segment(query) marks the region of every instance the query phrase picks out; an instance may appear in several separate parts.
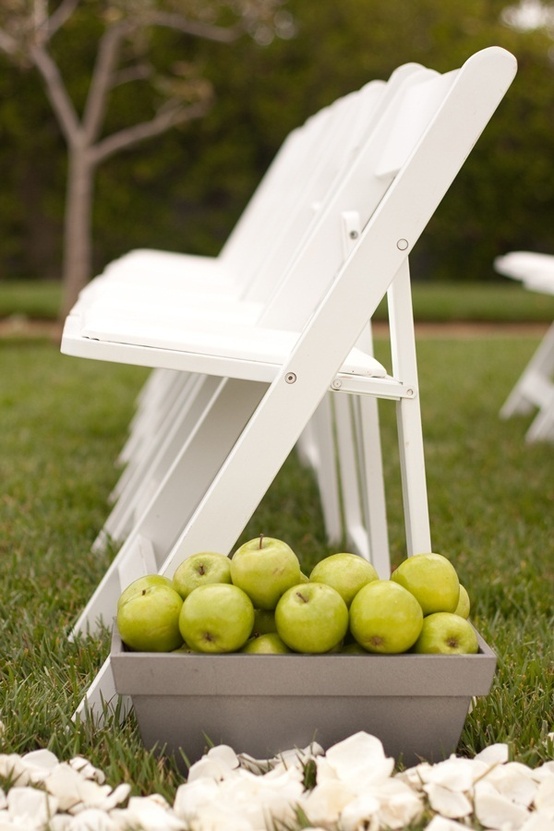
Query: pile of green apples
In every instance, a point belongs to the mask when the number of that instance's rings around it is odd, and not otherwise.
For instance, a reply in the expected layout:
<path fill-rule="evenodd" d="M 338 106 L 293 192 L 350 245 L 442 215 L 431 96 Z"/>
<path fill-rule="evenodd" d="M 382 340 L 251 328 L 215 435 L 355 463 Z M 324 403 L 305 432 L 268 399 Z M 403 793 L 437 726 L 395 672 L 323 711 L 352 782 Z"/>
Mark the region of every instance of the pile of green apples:
<path fill-rule="evenodd" d="M 230 557 L 217 552 L 202 552 L 189 556 L 177 568 L 172 578 L 155 574 L 143 576 L 124 589 L 118 600 L 116 622 L 123 643 L 132 651 L 163 652 L 283 654 L 288 653 L 367 653 L 394 654 L 405 653 L 472 654 L 478 651 L 477 635 L 469 619 L 470 599 L 450 560 L 439 553 L 422 553 L 406 558 L 392 573 L 390 579 L 380 579 L 374 567 L 362 557 L 348 552 L 329 555 L 316 564 L 309 576 L 303 574 L 297 554 L 284 541 L 262 535 L 240 546 Z"/>

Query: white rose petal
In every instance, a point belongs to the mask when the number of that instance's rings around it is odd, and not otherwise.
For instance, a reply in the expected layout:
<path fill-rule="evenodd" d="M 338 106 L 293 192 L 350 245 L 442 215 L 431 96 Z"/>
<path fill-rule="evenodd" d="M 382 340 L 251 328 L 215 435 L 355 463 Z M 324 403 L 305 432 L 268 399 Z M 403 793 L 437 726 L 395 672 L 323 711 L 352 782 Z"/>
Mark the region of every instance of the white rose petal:
<path fill-rule="evenodd" d="M 425 831 L 467 831 L 468 827 L 464 824 L 458 822 L 452 819 L 445 818 L 440 816 L 436 816 L 425 826 Z"/>
<path fill-rule="evenodd" d="M 234 750 L 229 745 L 219 745 L 217 746 L 211 747 L 206 756 L 211 759 L 217 759 L 228 768 L 231 770 L 238 768 L 240 764 L 238 757 Z"/>
<path fill-rule="evenodd" d="M 238 815 L 224 806 L 214 805 L 208 807 L 197 817 L 191 821 L 189 826 L 187 826 L 187 831 L 259 831 L 250 821 L 243 816 Z"/>
<path fill-rule="evenodd" d="M 345 783 L 338 780 L 328 779 L 315 787 L 300 799 L 299 803 L 312 824 L 319 824 L 336 823 L 345 808 L 358 794 Z"/>
<path fill-rule="evenodd" d="M 521 826 L 520 831 L 553 831 L 554 827 L 554 822 L 552 818 L 539 811 L 530 814 L 529 819 Z"/>
<path fill-rule="evenodd" d="M 554 819 L 554 776 L 550 776 L 549 778 L 546 778 L 538 785 L 534 800 L 535 808 Z"/>
<path fill-rule="evenodd" d="M 132 827 L 137 827 L 146 831 L 184 831 L 186 824 L 174 814 L 165 800 L 158 795 L 141 797 L 130 797 L 125 817 L 131 821 Z"/>
<path fill-rule="evenodd" d="M 0 788 L 0 811 L 5 809 L 7 806 L 7 799 L 5 794 L 2 788 Z"/>
<path fill-rule="evenodd" d="M 105 773 L 92 765 L 88 760 L 80 756 L 78 756 L 71 759 L 69 763 L 72 768 L 80 773 L 81 776 L 87 779 L 92 779 L 99 784 L 104 784 L 106 780 Z"/>
<path fill-rule="evenodd" d="M 226 780 L 220 784 L 218 803 L 245 817 L 254 828 L 264 828 L 278 822 L 283 825 L 292 822 L 295 817 L 295 807 L 302 797 L 303 789 L 295 770 L 284 770 L 277 776 L 270 774 L 259 776 L 242 769 L 236 778 Z"/>
<path fill-rule="evenodd" d="M 205 755 L 196 762 L 192 764 L 188 772 L 188 783 L 203 778 L 210 778 L 216 781 L 220 781 L 234 773 L 236 769 L 229 766 L 225 758 L 219 758 L 217 755 L 212 757 Z"/>
<path fill-rule="evenodd" d="M 475 756 L 475 758 L 486 763 L 488 765 L 505 764 L 509 759 L 509 746 L 505 743 L 496 743 L 485 748 Z"/>
<path fill-rule="evenodd" d="M 440 785 L 452 791 L 466 792 L 471 789 L 475 781 L 487 771 L 487 765 L 481 761 L 462 758 L 452 756 L 448 759 L 428 767 L 422 768 L 421 775 L 424 782 Z"/>
<path fill-rule="evenodd" d="M 370 786 L 368 793 L 377 798 L 380 804 L 378 815 L 379 825 L 383 828 L 396 829 L 405 827 L 422 815 L 424 806 L 421 796 L 410 788 L 407 784 L 395 779 L 389 779 L 384 782 Z"/>
<path fill-rule="evenodd" d="M 59 761 L 56 755 L 47 749 L 41 749 L 22 755 L 21 760 L 26 767 L 33 769 L 38 769 L 43 771 L 46 773 L 52 770 L 59 762 Z"/>
<path fill-rule="evenodd" d="M 212 779 L 198 779 L 193 782 L 188 782 L 179 786 L 176 792 L 173 807 L 175 814 L 180 818 L 186 821 L 190 821 L 196 816 L 206 807 L 213 803 L 218 798 L 219 790 L 217 783 Z"/>
<path fill-rule="evenodd" d="M 45 792 L 31 787 L 16 787 L 10 789 L 7 795 L 8 813 L 11 820 L 17 825 L 30 829 L 41 829 L 45 827 L 48 821 L 56 812 L 58 808 L 57 800 Z"/>
<path fill-rule="evenodd" d="M 96 808 L 90 808 L 84 810 L 75 816 L 71 817 L 70 823 L 67 827 L 68 831 L 118 831 L 118 825 L 106 812 Z"/>
<path fill-rule="evenodd" d="M 28 784 L 30 780 L 29 771 L 22 761 L 20 756 L 16 754 L 0 754 L 0 776 L 4 779 L 9 780 L 11 784 L 16 784 L 20 786 L 24 786 Z"/>
<path fill-rule="evenodd" d="M 93 781 L 84 779 L 68 763 L 59 763 L 51 772 L 45 783 L 46 789 L 59 800 L 60 809 L 64 811 L 82 810 L 87 807 L 99 807 L 103 800 L 109 795 L 111 788 L 106 785 L 101 786 Z"/>
<path fill-rule="evenodd" d="M 302 749 L 293 748 L 282 752 L 278 755 L 275 761 L 283 764 L 287 767 L 292 765 L 302 767 L 308 760 L 324 754 L 323 748 L 318 743 L 314 742 Z"/>
<path fill-rule="evenodd" d="M 502 795 L 526 807 L 530 806 L 535 796 L 538 786 L 536 782 L 532 777 L 530 769 L 524 765 L 513 762 L 493 768 L 482 780 L 493 784 L 497 791 Z"/>
<path fill-rule="evenodd" d="M 389 778 L 393 771 L 395 762 L 393 758 L 386 757 L 382 742 L 376 737 L 364 732 L 358 732 L 329 748 L 326 754 L 327 762 L 335 771 L 338 778 L 346 783 L 358 779 L 368 783 L 380 781 Z"/>
<path fill-rule="evenodd" d="M 58 813 L 53 816 L 49 822 L 48 831 L 69 831 L 71 822 L 73 818 L 71 815 L 63 813 Z"/>
<path fill-rule="evenodd" d="M 316 759 L 316 780 L 319 785 L 326 781 L 338 781 L 337 773 L 334 767 L 329 762 L 325 756 L 321 756 Z"/>
<path fill-rule="evenodd" d="M 97 804 L 97 808 L 106 812 L 111 810 L 124 802 L 131 792 L 131 786 L 127 783 L 122 783 L 113 790 L 103 799 Z"/>
<path fill-rule="evenodd" d="M 460 791 L 453 791 L 441 785 L 432 782 L 425 785 L 424 789 L 428 796 L 430 807 L 437 813 L 444 817 L 453 819 L 468 816 L 472 811 L 472 805 L 470 801 L 464 793 Z"/>
<path fill-rule="evenodd" d="M 20 825 L 16 825 L 9 819 L 9 815 L 5 811 L 0 811 L 0 831 L 26 831 L 25 827 Z"/>
<path fill-rule="evenodd" d="M 377 815 L 380 807 L 380 803 L 374 796 L 365 794 L 357 797 L 346 805 L 340 815 L 340 827 L 341 831 L 376 831 L 379 827 L 379 821 Z"/>
<path fill-rule="evenodd" d="M 482 790 L 475 794 L 475 815 L 481 824 L 489 829 L 497 829 L 501 831 L 518 831 L 529 817 L 529 813 L 525 808 L 498 794 L 487 793 Z"/>
<path fill-rule="evenodd" d="M 532 770 L 532 775 L 535 780 L 539 782 L 543 781 L 550 778 L 550 777 L 554 777 L 554 760 L 543 763 L 541 766 Z"/>
<path fill-rule="evenodd" d="M 409 768 L 396 774 L 395 778 L 406 783 L 414 790 L 421 790 L 424 783 L 428 781 L 428 772 L 433 766 L 427 762 L 423 762 L 413 767 Z"/>

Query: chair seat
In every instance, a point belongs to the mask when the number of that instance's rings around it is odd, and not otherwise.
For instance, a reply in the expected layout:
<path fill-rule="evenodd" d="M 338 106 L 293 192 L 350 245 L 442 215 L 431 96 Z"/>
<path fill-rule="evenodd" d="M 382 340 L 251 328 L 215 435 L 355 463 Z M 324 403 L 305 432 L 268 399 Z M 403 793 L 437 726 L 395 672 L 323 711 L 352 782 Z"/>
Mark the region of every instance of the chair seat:
<path fill-rule="evenodd" d="M 85 314 L 83 323 L 78 315 L 72 315 L 67 318 L 63 335 L 63 351 L 67 354 L 108 360 L 130 362 L 153 367 L 162 367 L 250 380 L 271 382 L 278 374 L 299 339 L 299 333 L 241 323 L 224 323 L 218 320 L 204 322 L 169 313 L 157 317 L 151 313 L 148 318 L 130 317 L 126 318 L 95 315 L 93 307 Z M 341 374 L 384 379 L 388 377 L 386 369 L 372 356 L 357 348 L 353 348 L 340 370 Z"/>

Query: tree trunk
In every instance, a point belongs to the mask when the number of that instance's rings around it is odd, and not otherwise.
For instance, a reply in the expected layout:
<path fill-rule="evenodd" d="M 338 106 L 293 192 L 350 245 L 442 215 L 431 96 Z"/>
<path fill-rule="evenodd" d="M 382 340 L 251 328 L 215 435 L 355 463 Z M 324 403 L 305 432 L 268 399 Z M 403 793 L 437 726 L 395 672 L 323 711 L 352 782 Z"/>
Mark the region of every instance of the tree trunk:
<path fill-rule="evenodd" d="M 63 264 L 63 292 L 62 307 L 60 313 L 63 320 L 76 301 L 80 291 L 90 279 L 92 259 L 92 208 L 95 166 L 91 161 L 87 147 L 78 146 L 68 148 L 67 196 L 65 210 L 65 222 Z"/>

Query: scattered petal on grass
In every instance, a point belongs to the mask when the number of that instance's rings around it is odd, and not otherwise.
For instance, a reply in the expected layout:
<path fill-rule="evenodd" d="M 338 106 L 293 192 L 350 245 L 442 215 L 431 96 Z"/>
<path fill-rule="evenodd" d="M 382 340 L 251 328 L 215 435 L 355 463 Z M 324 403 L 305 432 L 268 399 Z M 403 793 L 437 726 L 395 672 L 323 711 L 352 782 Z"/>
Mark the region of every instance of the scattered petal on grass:
<path fill-rule="evenodd" d="M 69 763 L 72 768 L 80 773 L 80 775 L 87 779 L 91 779 L 100 784 L 104 784 L 106 780 L 105 774 L 99 769 L 95 767 L 85 758 L 78 756 L 71 759 Z"/>
<path fill-rule="evenodd" d="M 468 826 L 452 819 L 446 818 L 440 816 L 436 816 L 425 826 L 425 831 L 467 831 Z"/>
<path fill-rule="evenodd" d="M 30 780 L 28 769 L 23 762 L 20 756 L 16 754 L 0 754 L 0 777 L 8 781 L 12 784 L 17 784 L 21 786 L 27 785 Z"/>
<path fill-rule="evenodd" d="M 523 807 L 513 802 L 500 794 L 487 792 L 483 789 L 479 789 L 475 795 L 474 807 L 476 819 L 486 828 L 501 831 L 518 831 L 529 817 L 529 812 Z"/>
<path fill-rule="evenodd" d="M 553 827 L 554 827 L 552 818 L 546 816 L 541 812 L 535 812 L 529 816 L 525 823 L 521 826 L 520 831 L 552 831 Z"/>
<path fill-rule="evenodd" d="M 123 783 L 114 788 L 105 783 L 105 774 L 81 756 L 63 764 L 50 751 L 35 751 L 24 756 L 0 754 L 0 773 L 7 791 L 0 789 L 0 831 L 196 831 L 273 831 L 277 828 L 291 829 L 311 823 L 310 831 L 400 831 L 421 821 L 425 810 L 432 816 L 424 831 L 471 831 L 477 827 L 492 831 L 554 831 L 554 759 L 535 769 L 508 760 L 507 745 L 494 745 L 471 760 L 453 755 L 436 765 L 424 762 L 395 775 L 394 761 L 386 756 L 381 741 L 365 733 L 358 733 L 324 751 L 317 745 L 287 751 L 271 759 L 257 760 L 223 745 L 214 747 L 190 768 L 188 780 L 177 789 L 172 806 L 160 795 L 130 796 L 131 786 Z M 307 764 L 314 770 L 306 776 Z"/>
<path fill-rule="evenodd" d="M 48 776 L 50 771 L 59 763 L 55 754 L 46 749 L 40 749 L 23 755 L 21 759 L 23 763 L 29 770 L 30 781 L 35 782 L 43 781 Z"/>
<path fill-rule="evenodd" d="M 554 777 L 554 761 L 548 761 L 539 766 L 531 771 L 534 779 L 539 782 L 543 781 L 550 778 L 550 777 Z"/>
<path fill-rule="evenodd" d="M 541 811 L 545 815 L 550 817 L 554 823 L 554 774 L 539 783 L 537 790 L 535 794 L 534 802 L 536 809 Z"/>
<path fill-rule="evenodd" d="M 512 801 L 528 807 L 532 804 L 538 787 L 536 782 L 532 777 L 530 769 L 524 765 L 513 762 L 505 765 L 493 767 L 483 780 L 492 783 L 499 793 Z"/>
<path fill-rule="evenodd" d="M 174 814 L 169 805 L 160 795 L 152 795 L 143 797 L 131 797 L 126 810 L 114 812 L 113 816 L 117 821 L 117 828 L 139 828 L 143 831 L 184 831 L 186 824 Z"/>
<path fill-rule="evenodd" d="M 68 831 L 119 831 L 117 822 L 106 812 L 96 808 L 89 808 L 70 818 L 69 824 L 66 827 Z"/>
<path fill-rule="evenodd" d="M 378 820 L 381 828 L 398 829 L 406 827 L 411 823 L 419 819 L 423 812 L 423 801 L 420 795 L 412 790 L 407 784 L 394 778 L 391 778 L 383 782 L 370 786 L 368 792 L 379 800 Z"/>
<path fill-rule="evenodd" d="M 507 744 L 503 743 L 495 743 L 485 748 L 476 755 L 475 758 L 486 763 L 488 765 L 503 764 L 507 762 L 509 758 L 509 748 Z"/>
<path fill-rule="evenodd" d="M 341 813 L 340 824 L 341 831 L 376 831 L 379 827 L 379 823 L 377 815 L 380 807 L 379 801 L 373 796 L 367 794 L 358 796 L 346 805 Z"/>
<path fill-rule="evenodd" d="M 358 732 L 331 747 L 327 752 L 325 757 L 328 763 L 334 770 L 338 778 L 344 782 L 351 782 L 356 779 L 367 783 L 383 781 L 391 775 L 395 764 L 394 759 L 385 755 L 382 742 L 376 737 L 364 732 Z"/>
<path fill-rule="evenodd" d="M 424 783 L 432 783 L 456 792 L 466 792 L 473 786 L 474 782 L 487 772 L 488 766 L 481 761 L 451 756 L 446 760 L 433 765 L 425 765 L 421 767 L 421 778 Z"/>
<path fill-rule="evenodd" d="M 428 796 L 430 807 L 438 814 L 446 818 L 454 819 L 469 816 L 473 809 L 472 804 L 465 794 L 459 791 L 453 791 L 439 784 L 431 782 L 423 787 Z"/>
<path fill-rule="evenodd" d="M 179 786 L 176 792 L 173 808 L 177 816 L 185 821 L 190 821 L 206 808 L 208 807 L 218 798 L 219 790 L 217 783 L 212 779 L 195 779 L 197 780 Z"/>
<path fill-rule="evenodd" d="M 7 796 L 8 812 L 10 818 L 16 826 L 27 829 L 43 829 L 51 817 L 55 815 L 58 808 L 57 800 L 43 791 L 28 786 L 20 787 L 16 786 L 10 789 Z"/>
<path fill-rule="evenodd" d="M 53 795 L 58 799 L 61 810 L 73 812 L 87 808 L 104 808 L 114 807 L 109 799 L 112 789 L 107 785 L 100 785 L 93 781 L 84 778 L 67 763 L 59 763 L 51 772 L 44 784 L 49 793 Z"/>
<path fill-rule="evenodd" d="M 356 792 L 345 783 L 335 780 L 329 779 L 316 785 L 300 802 L 302 808 L 312 824 L 323 824 L 337 822 L 343 810 L 357 796 Z"/>

